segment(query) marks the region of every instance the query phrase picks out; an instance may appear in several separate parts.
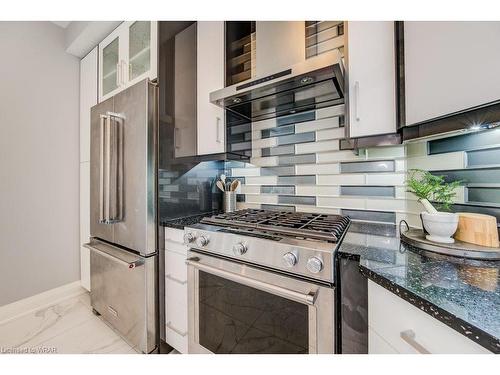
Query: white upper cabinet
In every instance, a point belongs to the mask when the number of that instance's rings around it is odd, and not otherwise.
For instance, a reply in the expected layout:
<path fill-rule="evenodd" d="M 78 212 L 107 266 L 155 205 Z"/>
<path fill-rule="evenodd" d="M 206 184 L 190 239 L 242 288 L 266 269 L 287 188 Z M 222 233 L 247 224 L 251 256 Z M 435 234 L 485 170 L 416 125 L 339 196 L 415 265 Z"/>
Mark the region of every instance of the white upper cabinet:
<path fill-rule="evenodd" d="M 305 60 L 305 21 L 256 21 L 256 76 L 259 77 L 279 72 Z"/>
<path fill-rule="evenodd" d="M 97 104 L 98 89 L 98 48 L 96 47 L 80 61 L 80 162 L 86 162 L 90 161 L 90 111 L 91 107 Z"/>
<path fill-rule="evenodd" d="M 99 101 L 103 101 L 130 86 L 138 82 L 147 77 L 152 80 L 157 78 L 157 21 L 128 21 L 123 23 L 118 27 L 99 44 Z"/>
<path fill-rule="evenodd" d="M 97 104 L 98 92 L 98 48 L 96 47 L 80 61 L 80 165 L 80 260 L 81 286 L 90 291 L 90 257 L 89 250 L 81 245 L 89 242 L 90 232 L 90 120 L 91 107 Z"/>
<path fill-rule="evenodd" d="M 209 93 L 224 87 L 225 67 L 224 38 L 224 21 L 200 21 L 197 25 L 197 149 L 198 155 L 217 153 L 225 152 L 225 124 L 224 109 L 209 102 Z"/>
<path fill-rule="evenodd" d="M 345 50 L 345 56 L 347 68 L 346 77 L 346 84 L 347 90 L 346 94 L 348 130 L 349 137 L 353 138 L 393 133 L 396 132 L 396 95 L 395 50 L 395 37 L 394 22 L 385 21 L 385 22 L 360 21 L 358 22 L 346 22 L 347 43 Z"/>
<path fill-rule="evenodd" d="M 500 49 L 497 44 L 500 37 L 500 22 L 404 22 L 405 72 L 406 124 L 410 125 L 480 105 L 500 99 L 500 70 L 498 66 L 500 59 Z"/>

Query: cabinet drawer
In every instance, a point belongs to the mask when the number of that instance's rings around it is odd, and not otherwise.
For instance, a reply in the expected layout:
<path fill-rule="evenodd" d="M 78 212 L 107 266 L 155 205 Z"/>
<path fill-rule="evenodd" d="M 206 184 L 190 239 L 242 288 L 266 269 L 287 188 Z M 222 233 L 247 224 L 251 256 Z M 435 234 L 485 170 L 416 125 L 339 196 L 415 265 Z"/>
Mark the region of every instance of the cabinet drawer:
<path fill-rule="evenodd" d="M 424 352 L 444 354 L 490 353 L 489 351 L 461 334 L 380 286 L 369 280 L 368 288 L 369 320 L 369 327 L 399 353 L 408 354 Z"/>
<path fill-rule="evenodd" d="M 393 348 L 382 338 L 369 326 L 368 335 L 368 354 L 400 354 Z"/>
<path fill-rule="evenodd" d="M 171 241 L 183 244 L 184 240 L 183 241 L 184 232 L 183 230 L 172 228 L 166 227 L 165 230 L 165 240 L 167 241 Z"/>
<path fill-rule="evenodd" d="M 168 279 L 175 280 L 181 283 L 185 283 L 187 280 L 187 265 L 185 264 L 186 256 L 173 252 L 169 251 L 165 251 L 165 275 Z"/>
<path fill-rule="evenodd" d="M 166 239 L 165 244 L 165 250 L 168 251 L 174 252 L 184 255 L 182 256 L 187 256 L 188 247 L 181 243 L 175 242 Z"/>
<path fill-rule="evenodd" d="M 187 335 L 183 336 L 179 334 L 175 331 L 167 326 L 166 331 L 166 342 L 182 354 L 187 354 L 188 352 L 188 337 Z"/>
<path fill-rule="evenodd" d="M 166 304 L 165 308 L 166 334 L 167 343 L 169 344 L 182 353 L 187 353 L 187 338 L 188 326 L 187 319 L 188 315 L 187 302 L 187 288 L 186 284 L 182 284 L 167 278 L 166 279 Z"/>
<path fill-rule="evenodd" d="M 167 285 L 166 314 L 166 323 L 171 322 L 171 325 L 181 333 L 185 333 L 187 330 L 187 292 L 185 286 L 183 286 L 174 282 L 170 282 L 167 279 Z"/>

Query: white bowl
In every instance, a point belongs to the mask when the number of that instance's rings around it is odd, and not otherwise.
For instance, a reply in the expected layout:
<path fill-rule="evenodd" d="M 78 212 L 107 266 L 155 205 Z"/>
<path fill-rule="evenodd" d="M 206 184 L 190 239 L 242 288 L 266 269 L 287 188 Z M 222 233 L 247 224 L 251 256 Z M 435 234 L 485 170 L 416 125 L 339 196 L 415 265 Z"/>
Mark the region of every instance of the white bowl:
<path fill-rule="evenodd" d="M 458 225 L 458 221 L 459 219 L 458 214 L 441 212 L 435 213 L 421 212 L 424 229 L 429 233 L 426 238 L 431 241 L 441 243 L 454 243 L 454 240 L 451 236 L 456 232 Z"/>

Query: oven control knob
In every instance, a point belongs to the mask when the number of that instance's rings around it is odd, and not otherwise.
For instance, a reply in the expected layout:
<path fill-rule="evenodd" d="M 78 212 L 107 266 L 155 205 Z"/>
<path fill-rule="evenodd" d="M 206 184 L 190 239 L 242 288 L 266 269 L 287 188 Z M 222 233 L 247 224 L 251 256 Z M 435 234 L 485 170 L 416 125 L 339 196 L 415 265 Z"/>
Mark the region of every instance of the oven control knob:
<path fill-rule="evenodd" d="M 307 268 L 310 272 L 314 273 L 318 273 L 322 270 L 323 266 L 323 262 L 322 261 L 318 256 L 310 257 L 307 263 Z"/>
<path fill-rule="evenodd" d="M 184 243 L 187 244 L 194 242 L 195 238 L 195 237 L 192 232 L 187 232 L 186 234 L 185 232 L 183 239 L 184 239 Z"/>
<path fill-rule="evenodd" d="M 207 245 L 209 242 L 209 241 L 208 237 L 202 235 L 202 236 L 199 237 L 196 242 L 199 247 L 203 247 Z"/>
<path fill-rule="evenodd" d="M 242 243 L 238 243 L 233 246 L 233 251 L 235 255 L 239 255 L 240 256 L 246 253 L 247 251 L 248 250 L 246 245 Z"/>
<path fill-rule="evenodd" d="M 283 261 L 286 267 L 292 267 L 296 265 L 297 263 L 297 255 L 291 252 L 288 252 L 283 255 Z"/>

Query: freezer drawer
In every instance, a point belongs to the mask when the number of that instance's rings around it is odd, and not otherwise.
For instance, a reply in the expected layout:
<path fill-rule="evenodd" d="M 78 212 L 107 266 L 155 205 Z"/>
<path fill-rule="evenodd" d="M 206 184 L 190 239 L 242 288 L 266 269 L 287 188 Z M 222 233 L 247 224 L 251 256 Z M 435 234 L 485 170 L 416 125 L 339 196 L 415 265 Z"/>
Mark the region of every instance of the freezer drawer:
<path fill-rule="evenodd" d="M 137 350 L 148 354 L 156 348 L 156 285 L 155 280 L 156 256 L 144 257 L 100 241 L 93 239 L 87 246 L 90 250 L 91 294 L 91 305 L 108 323 L 120 333 L 127 342 Z"/>

